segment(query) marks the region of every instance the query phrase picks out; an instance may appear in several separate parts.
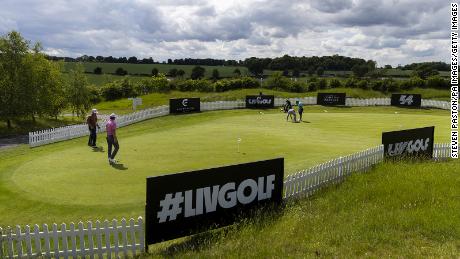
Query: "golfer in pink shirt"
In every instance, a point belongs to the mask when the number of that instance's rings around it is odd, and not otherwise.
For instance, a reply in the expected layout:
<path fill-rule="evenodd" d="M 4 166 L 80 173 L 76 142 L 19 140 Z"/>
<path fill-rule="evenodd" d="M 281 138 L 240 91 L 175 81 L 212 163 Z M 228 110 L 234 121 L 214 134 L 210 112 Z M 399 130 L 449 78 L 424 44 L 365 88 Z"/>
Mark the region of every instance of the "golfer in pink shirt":
<path fill-rule="evenodd" d="M 109 120 L 106 124 L 107 139 L 108 147 L 108 156 L 109 164 L 112 164 L 111 165 L 116 163 L 115 157 L 119 149 L 119 145 L 116 134 L 116 128 L 117 126 L 115 120 L 116 114 L 112 113 Z M 114 149 L 112 153 L 112 150 L 112 146 L 114 146 Z"/>

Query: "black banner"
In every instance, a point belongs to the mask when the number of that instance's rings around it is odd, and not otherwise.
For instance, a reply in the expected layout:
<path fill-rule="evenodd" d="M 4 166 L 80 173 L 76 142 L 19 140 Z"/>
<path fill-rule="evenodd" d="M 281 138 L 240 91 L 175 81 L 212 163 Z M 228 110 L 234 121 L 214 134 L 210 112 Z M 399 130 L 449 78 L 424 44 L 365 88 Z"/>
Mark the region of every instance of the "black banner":
<path fill-rule="evenodd" d="M 391 100 L 391 104 L 392 106 L 409 107 L 421 107 L 421 94 L 392 94 Z"/>
<path fill-rule="evenodd" d="M 320 105 L 345 105 L 346 97 L 346 93 L 318 93 L 317 96 L 317 104 Z"/>
<path fill-rule="evenodd" d="M 274 108 L 274 95 L 256 95 L 254 96 L 246 96 L 246 108 L 264 109 L 269 108 Z"/>
<path fill-rule="evenodd" d="M 275 159 L 195 171 L 147 178 L 146 205 L 146 245 L 168 240 L 231 224 L 244 213 L 254 207 L 272 202 L 278 205 L 282 200 L 284 169 L 284 158 Z"/>
<path fill-rule="evenodd" d="M 173 114 L 178 114 L 196 112 L 200 112 L 200 98 L 179 98 L 175 99 L 170 99 L 169 105 L 170 107 L 170 113 Z"/>
<path fill-rule="evenodd" d="M 432 158 L 433 153 L 434 139 L 434 126 L 430 127 L 420 128 L 406 130 L 387 132 L 382 133 L 382 143 L 384 146 L 384 157 L 387 158 L 411 157 L 412 158 Z"/>

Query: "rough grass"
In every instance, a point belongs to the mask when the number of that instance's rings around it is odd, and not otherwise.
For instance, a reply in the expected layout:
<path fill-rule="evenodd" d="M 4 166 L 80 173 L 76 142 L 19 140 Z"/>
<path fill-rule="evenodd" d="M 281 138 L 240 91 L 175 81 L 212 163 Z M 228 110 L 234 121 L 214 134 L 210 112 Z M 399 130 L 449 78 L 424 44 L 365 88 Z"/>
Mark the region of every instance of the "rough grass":
<path fill-rule="evenodd" d="M 252 218 L 226 228 L 151 246 L 149 258 L 173 257 L 178 258 L 252 258 L 283 257 L 301 258 L 326 257 L 353 258 L 360 257 L 381 258 L 386 257 L 409 258 L 456 258 L 460 253 L 460 173 L 460 161 L 440 162 L 442 163 L 427 162 L 415 164 L 409 163 L 390 163 L 382 164 L 368 173 L 354 174 L 342 183 L 322 190 L 311 197 L 288 203 L 285 209 L 280 212 L 260 211 Z"/>
<path fill-rule="evenodd" d="M 448 112 L 437 110 L 418 110 L 383 107 L 338 108 L 311 106 L 305 108 L 304 123 L 286 122 L 285 115 L 276 110 L 259 111 L 255 110 L 239 110 L 208 112 L 179 116 L 168 116 L 139 123 L 119 130 L 120 150 L 118 157 L 123 165 L 110 167 L 107 161 L 103 136 L 98 137 L 99 149 L 93 150 L 86 146 L 87 138 L 81 138 L 31 149 L 26 146 L 0 151 L 0 225 L 72 222 L 82 220 L 129 217 L 137 217 L 143 214 L 145 199 L 145 178 L 149 176 L 278 157 L 285 157 L 287 174 L 336 157 L 379 145 L 382 131 L 436 125 L 435 141 L 446 142 L 449 136 Z M 240 154 L 237 151 L 237 138 L 241 138 Z"/>

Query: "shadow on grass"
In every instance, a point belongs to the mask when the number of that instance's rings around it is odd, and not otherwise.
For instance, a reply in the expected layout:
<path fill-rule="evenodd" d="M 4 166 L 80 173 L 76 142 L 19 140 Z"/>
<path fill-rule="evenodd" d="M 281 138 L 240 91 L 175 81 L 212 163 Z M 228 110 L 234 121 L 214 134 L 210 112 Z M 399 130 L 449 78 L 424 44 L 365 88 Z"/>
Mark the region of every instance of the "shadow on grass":
<path fill-rule="evenodd" d="M 95 146 L 97 147 L 92 147 L 92 151 L 95 152 L 104 152 L 104 148 L 102 146 L 100 147 Z"/>
<path fill-rule="evenodd" d="M 123 170 L 123 171 L 128 169 L 129 168 L 123 165 L 125 164 L 112 164 L 111 166 L 116 169 L 119 170 Z"/>
<path fill-rule="evenodd" d="M 283 203 L 277 206 L 273 205 L 269 205 L 259 208 L 252 209 L 248 212 L 238 214 L 236 222 L 230 225 L 221 227 L 216 229 L 216 225 L 212 225 L 207 229 L 203 229 L 202 232 L 188 237 L 183 240 L 152 252 L 152 254 L 161 256 L 162 257 L 175 257 L 180 256 L 181 253 L 186 253 L 192 251 L 201 251 L 215 246 L 220 240 L 228 238 L 237 238 L 238 232 L 244 228 L 249 227 L 259 230 L 271 226 L 273 222 L 279 219 L 283 215 L 285 204 Z"/>

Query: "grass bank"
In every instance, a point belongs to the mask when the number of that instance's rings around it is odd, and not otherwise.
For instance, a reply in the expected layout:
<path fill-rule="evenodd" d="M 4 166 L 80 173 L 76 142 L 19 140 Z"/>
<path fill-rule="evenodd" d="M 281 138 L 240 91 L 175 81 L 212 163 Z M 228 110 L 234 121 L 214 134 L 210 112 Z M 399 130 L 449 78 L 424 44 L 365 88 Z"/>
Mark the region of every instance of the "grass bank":
<path fill-rule="evenodd" d="M 311 197 L 288 203 L 285 209 L 279 213 L 268 212 L 260 213 L 253 218 L 227 228 L 152 246 L 150 255 L 145 258 L 177 257 L 184 258 L 255 258 L 278 257 L 307 258 L 327 257 L 352 258 L 360 257 L 381 258 L 385 257 L 414 258 L 430 257 L 435 258 L 456 258 L 460 253 L 460 191 L 460 162 L 456 160 L 442 163 L 427 162 L 415 164 L 409 163 L 388 163 L 380 165 L 370 172 L 353 175 L 340 184 L 323 190 Z"/>

